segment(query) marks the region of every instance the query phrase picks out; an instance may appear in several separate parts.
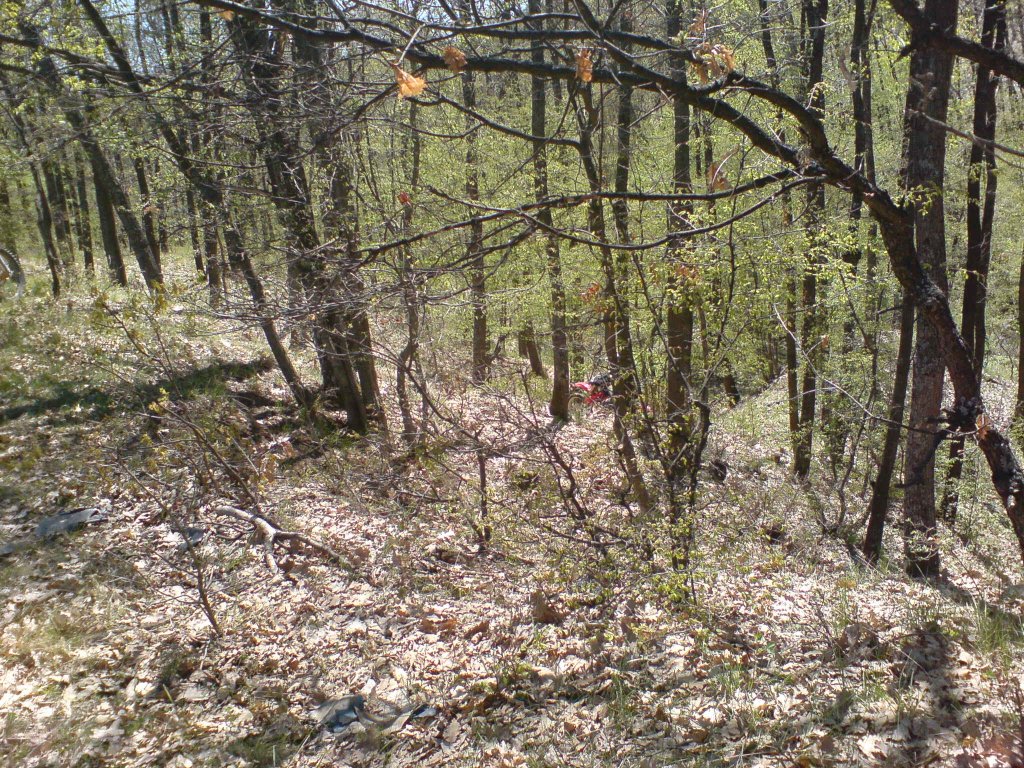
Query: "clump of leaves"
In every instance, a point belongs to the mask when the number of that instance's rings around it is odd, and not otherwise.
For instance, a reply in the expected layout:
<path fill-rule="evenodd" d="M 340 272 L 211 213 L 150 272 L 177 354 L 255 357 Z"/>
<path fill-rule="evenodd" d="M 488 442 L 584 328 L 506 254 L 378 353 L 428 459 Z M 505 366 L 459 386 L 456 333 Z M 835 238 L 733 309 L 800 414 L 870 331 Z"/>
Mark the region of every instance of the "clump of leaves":
<path fill-rule="evenodd" d="M 395 73 L 396 81 L 399 91 L 399 98 L 407 98 L 416 96 L 423 92 L 427 84 L 425 78 L 419 77 L 405 71 L 401 67 L 398 63 L 392 63 L 392 67 Z"/>
<path fill-rule="evenodd" d="M 691 64 L 702 84 L 708 84 L 712 78 L 716 79 L 735 70 L 736 64 L 732 50 L 723 44 L 714 44 L 706 41 L 694 50 L 696 60 Z"/>
<path fill-rule="evenodd" d="M 464 53 L 454 46 L 447 46 L 444 50 L 442 54 L 445 63 L 451 71 L 457 74 L 462 72 L 467 63 L 467 59 Z"/>
<path fill-rule="evenodd" d="M 576 76 L 579 81 L 586 83 L 590 83 L 593 78 L 593 73 L 592 50 L 588 48 L 582 48 L 575 54 L 576 72 Z"/>

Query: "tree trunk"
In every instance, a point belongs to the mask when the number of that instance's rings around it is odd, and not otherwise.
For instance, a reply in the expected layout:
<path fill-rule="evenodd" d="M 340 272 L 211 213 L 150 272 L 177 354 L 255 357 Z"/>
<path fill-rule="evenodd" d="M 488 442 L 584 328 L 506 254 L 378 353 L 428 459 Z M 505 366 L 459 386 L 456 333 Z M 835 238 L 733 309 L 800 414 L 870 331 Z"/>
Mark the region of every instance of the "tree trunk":
<path fill-rule="evenodd" d="M 410 448 L 417 443 L 419 432 L 408 395 L 407 379 L 415 375 L 420 333 L 420 301 L 417 288 L 417 278 L 413 246 L 408 244 L 401 249 L 400 280 L 406 317 L 406 343 L 399 354 L 396 366 L 396 390 L 403 426 L 403 439 Z M 402 208 L 403 231 L 407 237 L 411 234 L 414 211 L 413 195 L 419 186 L 421 151 L 421 142 L 417 124 L 417 108 L 414 102 L 409 109 L 409 125 L 411 136 L 411 170 L 409 182 L 411 191 L 404 191 L 400 197 Z"/>
<path fill-rule="evenodd" d="M 794 444 L 794 474 L 799 479 L 806 479 L 809 475 L 812 457 L 817 391 L 817 374 L 824 357 L 822 309 L 818 307 L 818 295 L 817 274 L 823 261 L 818 251 L 825 246 L 819 241 L 825 206 L 825 191 L 823 182 L 809 185 L 807 192 L 808 248 L 801 284 L 801 301 L 803 317 L 801 336 L 801 347 L 806 358 L 800 400 L 797 438 Z M 824 118 L 823 62 L 828 5 L 826 0 L 804 0 L 802 11 L 804 34 L 802 39 L 807 99 L 813 113 L 820 118 Z"/>
<path fill-rule="evenodd" d="M 154 263 L 159 267 L 161 250 L 157 233 L 155 211 L 155 204 L 151 196 L 144 160 L 137 156 L 132 162 L 138 185 L 140 200 L 140 207 L 146 240 Z"/>
<path fill-rule="evenodd" d="M 961 332 L 974 358 L 979 386 L 982 380 L 985 356 L 987 287 L 997 188 L 996 159 L 993 145 L 980 142 L 994 142 L 996 137 L 997 104 L 996 95 L 998 80 L 986 68 L 978 66 L 974 98 L 973 132 L 978 141 L 971 143 L 967 189 L 967 253 L 961 327 Z M 943 519 L 951 523 L 956 521 L 959 496 L 959 482 L 962 475 L 965 438 L 961 435 L 953 438 L 950 447 L 950 461 L 942 504 Z M 1004 0 L 990 0 L 983 11 L 981 45 L 1002 51 L 1006 34 Z M 982 179 L 985 187 L 982 194 Z"/>
<path fill-rule="evenodd" d="M 205 270 L 202 246 L 199 230 L 199 219 L 194 192 L 191 185 L 186 182 L 185 187 L 185 203 L 187 212 L 190 243 L 192 247 L 195 271 L 199 275 L 203 275 Z"/>
<path fill-rule="evenodd" d="M 355 353 L 361 344 L 345 320 L 345 314 L 354 311 L 351 295 L 337 296 L 337 289 L 351 287 L 340 276 L 329 273 L 316 229 L 310 190 L 303 162 L 303 154 L 289 123 L 279 113 L 284 106 L 285 98 L 280 91 L 283 61 L 265 47 L 274 44 L 259 26 L 244 18 L 236 17 L 229 24 L 236 49 L 242 61 L 245 82 L 251 96 L 248 105 L 257 121 L 261 136 L 261 147 L 266 165 L 274 203 L 285 231 L 289 259 L 293 259 L 314 319 L 313 340 L 322 376 L 324 396 L 340 405 L 346 411 L 348 427 L 359 434 L 369 429 L 369 416 L 353 363 Z"/>
<path fill-rule="evenodd" d="M 543 365 L 542 359 L 536 339 L 536 335 L 534 327 L 532 323 L 528 323 L 519 333 L 518 339 L 521 352 L 529 361 L 532 375 L 546 378 L 546 372 Z"/>
<path fill-rule="evenodd" d="M 692 354 L 694 315 L 686 294 L 691 269 L 686 262 L 686 237 L 678 234 L 692 228 L 688 220 L 691 212 L 688 203 L 672 203 L 668 210 L 667 226 L 670 237 L 667 256 L 674 266 L 666 304 L 666 393 L 671 473 L 673 480 L 684 478 L 687 472 L 685 455 L 692 433 L 690 414 L 690 376 L 692 368 Z M 688 194 L 692 189 L 689 148 L 690 138 L 690 116 L 688 104 L 677 98 L 673 105 L 673 190 Z M 667 35 L 669 39 L 679 34 L 682 27 L 680 3 L 669 0 L 667 15 Z M 670 65 L 675 78 L 686 78 L 686 64 L 681 56 L 673 56 Z"/>
<path fill-rule="evenodd" d="M 944 125 L 947 117 L 953 58 L 950 54 L 928 47 L 920 47 L 911 54 L 910 77 L 904 120 L 905 137 L 904 186 L 916 199 L 915 223 L 917 254 L 928 275 L 943 293 L 948 293 L 943 193 L 946 140 Z M 933 576 L 939 573 L 940 558 L 936 540 L 935 478 L 934 468 L 940 408 L 942 401 L 944 373 L 942 340 L 936 327 L 924 317 L 918 317 L 911 391 L 910 424 L 905 458 L 904 481 L 905 549 L 908 573 L 915 576 Z M 944 30 L 955 31 L 958 0 L 927 0 L 925 12 Z"/>
<path fill-rule="evenodd" d="M 545 207 L 538 210 L 537 218 L 544 230 L 544 239 L 551 300 L 551 324 L 553 379 L 549 410 L 551 416 L 556 420 L 568 420 L 569 386 L 569 359 L 565 292 L 563 282 L 558 238 L 554 231 L 551 208 Z M 535 197 L 539 202 L 548 196 L 546 136 L 546 100 L 544 79 L 537 75 L 531 75 L 531 122 Z M 543 43 L 536 38 L 530 45 L 532 64 L 543 66 L 545 58 Z M 542 13 L 540 0 L 529 0 L 529 13 L 531 17 Z M 535 22 L 530 25 L 535 29 L 543 29 L 543 22 Z"/>
<path fill-rule="evenodd" d="M 1024 432 L 1024 248 L 1022 250 L 1019 272 L 1017 299 L 1017 319 L 1018 341 L 1017 372 L 1017 389 L 1013 423 L 1014 428 L 1019 436 Z M 1019 444 L 1024 440 L 1018 439 Z"/>
<path fill-rule="evenodd" d="M 51 285 L 52 293 L 55 298 L 61 294 L 61 260 L 54 237 L 52 213 L 47 193 L 47 184 L 42 180 L 45 172 L 40 170 L 39 163 L 33 161 L 30 168 L 32 177 L 37 190 L 37 225 L 45 251 L 48 266 L 51 276 Z"/>
<path fill-rule="evenodd" d="M 106 187 L 95 173 L 95 164 L 93 164 L 93 178 L 98 220 L 100 226 L 101 238 L 106 256 L 111 279 L 119 285 L 127 286 L 128 280 L 117 231 L 115 212 Z"/>
<path fill-rule="evenodd" d="M 77 206 L 78 238 L 83 257 L 83 262 L 85 270 L 88 275 L 93 276 L 95 271 L 94 262 L 92 226 L 85 167 L 81 154 L 75 150 L 74 154 Z"/>
<path fill-rule="evenodd" d="M 635 448 L 626 423 L 635 399 L 637 376 L 633 354 L 628 304 L 619 290 L 616 262 L 608 240 L 603 202 L 596 196 L 587 203 L 588 227 L 595 241 L 599 243 L 598 252 L 602 270 L 605 278 L 602 314 L 606 354 L 613 378 L 614 417 L 613 427 L 624 472 L 642 513 L 646 514 L 652 508 L 652 501 L 637 459 Z M 579 152 L 591 192 L 599 193 L 602 186 L 594 150 L 593 137 L 599 126 L 599 115 L 593 103 L 592 87 L 583 84 L 574 99 L 580 131 Z M 628 178 L 628 160 L 624 161 L 620 157 L 617 166 L 626 165 Z M 625 228 L 628 237 L 628 227 L 624 222 L 620 229 Z M 623 214 L 628 219 L 628 211 Z"/>
<path fill-rule="evenodd" d="M 489 362 L 487 355 L 488 343 L 488 328 L 486 282 L 486 266 L 483 251 L 483 223 L 475 220 L 471 226 L 467 246 L 467 260 L 471 273 L 470 281 L 473 322 L 472 331 L 472 380 L 474 384 L 482 384 L 487 378 Z M 474 119 L 466 115 L 466 198 L 472 202 L 479 201 L 479 165 Z M 471 72 L 462 72 L 462 84 L 463 102 L 467 109 L 476 109 L 475 77 Z"/>
<path fill-rule="evenodd" d="M 910 295 L 905 292 L 903 296 L 895 374 L 882 453 L 876 477 L 872 485 L 872 494 L 868 507 L 868 525 L 862 548 L 866 562 L 876 565 L 880 557 L 883 533 L 887 515 L 892 481 L 895 470 L 900 439 L 903 428 L 903 420 L 913 344 L 914 320 L 914 307 Z"/>
<path fill-rule="evenodd" d="M 10 253 L 17 257 L 16 236 L 17 228 L 15 223 L 17 219 L 12 204 L 6 178 L 0 175 L 0 247 L 4 248 Z"/>

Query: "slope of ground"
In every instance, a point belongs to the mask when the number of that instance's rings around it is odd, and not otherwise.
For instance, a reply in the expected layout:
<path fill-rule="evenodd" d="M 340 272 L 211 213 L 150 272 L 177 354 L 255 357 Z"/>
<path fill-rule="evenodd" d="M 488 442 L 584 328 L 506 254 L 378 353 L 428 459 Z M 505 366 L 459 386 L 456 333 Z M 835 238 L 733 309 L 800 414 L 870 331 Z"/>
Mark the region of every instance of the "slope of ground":
<path fill-rule="evenodd" d="M 725 482 L 705 481 L 696 520 L 697 542 L 687 574 L 665 568 L 670 536 L 665 522 L 621 502 L 608 414 L 598 411 L 553 432 L 520 386 L 516 364 L 508 362 L 491 390 L 473 390 L 455 374 L 432 381 L 438 410 L 422 449 L 410 455 L 393 435 L 360 440 L 309 426 L 287 404 L 282 383 L 263 361 L 259 337 L 193 312 L 185 298 L 155 316 L 140 300 L 104 304 L 78 296 L 62 305 L 31 298 L 0 308 L 0 542 L 20 542 L 0 563 L 0 759 L 11 766 L 312 766 L 1009 765 L 1020 752 L 1022 648 L 1020 562 L 1001 516 L 984 494 L 967 504 L 955 531 L 942 530 L 947 575 L 940 584 L 913 583 L 901 574 L 896 537 L 886 542 L 894 560 L 873 571 L 857 566 L 835 521 L 836 499 L 827 487 L 797 488 L 787 477 L 781 393 L 772 389 L 718 419 L 711 450 L 731 467 Z M 98 507 L 107 520 L 54 540 L 36 541 L 31 530 L 46 516 L 83 505 Z M 312 714 L 324 700 L 364 695 L 367 716 L 331 733 Z M 221 508 L 227 504 L 309 538 L 282 540 L 270 559 L 253 526 Z M 848 500 L 852 518 L 864 507 L 854 488 Z"/>

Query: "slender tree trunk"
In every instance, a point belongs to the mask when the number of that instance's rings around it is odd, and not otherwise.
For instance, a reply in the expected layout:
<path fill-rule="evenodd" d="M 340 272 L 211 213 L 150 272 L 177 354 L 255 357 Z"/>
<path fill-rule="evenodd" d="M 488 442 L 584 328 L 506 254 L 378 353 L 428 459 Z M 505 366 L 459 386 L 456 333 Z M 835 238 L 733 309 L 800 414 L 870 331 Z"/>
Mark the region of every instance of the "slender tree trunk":
<path fill-rule="evenodd" d="M 825 203 L 825 191 L 823 183 L 809 185 L 807 195 L 808 237 L 808 252 L 801 282 L 801 302 L 803 314 L 801 345 L 806 358 L 801 392 L 798 433 L 794 454 L 794 475 L 803 480 L 809 475 L 812 457 L 817 390 L 817 375 L 826 351 L 822 343 L 823 327 L 822 311 L 818 306 L 817 274 L 823 261 L 817 250 L 823 247 L 819 236 L 823 222 Z M 824 118 L 824 92 L 822 88 L 824 47 L 828 5 L 826 0 L 804 0 L 802 13 L 805 30 L 803 41 L 808 101 L 815 114 Z"/>
<path fill-rule="evenodd" d="M 979 386 L 982 380 L 985 356 L 987 287 L 997 188 L 996 159 L 993 145 L 979 142 L 993 142 L 996 137 L 997 106 L 996 95 L 998 80 L 986 68 L 978 66 L 974 96 L 973 132 L 978 141 L 971 144 L 967 188 L 967 253 L 961 327 L 961 332 L 973 355 Z M 959 483 L 962 475 L 965 438 L 961 435 L 951 439 L 950 460 L 942 504 L 942 517 L 950 523 L 956 521 L 959 496 Z M 1005 38 L 1005 0 L 991 0 L 983 10 L 981 45 L 1002 51 Z"/>
<path fill-rule="evenodd" d="M 413 375 L 419 347 L 420 325 L 420 302 L 418 294 L 415 258 L 412 246 L 407 244 L 401 252 L 400 279 L 406 318 L 406 344 L 399 353 L 396 369 L 396 390 L 403 426 L 403 438 L 407 445 L 414 446 L 418 440 L 419 430 L 414 417 L 408 393 L 407 379 Z M 414 102 L 409 109 L 409 125 L 411 136 L 411 171 L 409 180 L 411 191 L 404 191 L 399 199 L 403 213 L 403 228 L 406 236 L 411 235 L 414 211 L 413 197 L 419 185 L 421 153 L 421 142 L 417 124 L 417 108 Z"/>
<path fill-rule="evenodd" d="M 472 380 L 474 384 L 482 384 L 487 378 L 489 362 L 487 355 L 488 337 L 486 278 L 486 267 L 483 249 L 483 222 L 476 221 L 471 225 L 467 245 L 467 260 L 471 273 L 471 302 L 473 318 L 472 337 Z M 475 124 L 474 119 L 466 115 L 466 179 L 465 186 L 467 200 L 474 202 L 479 201 L 479 165 Z M 463 103 L 469 109 L 476 109 L 475 77 L 471 72 L 463 72 L 461 76 L 462 82 Z"/>
<path fill-rule="evenodd" d="M 69 123 L 79 131 L 79 139 L 90 158 L 97 187 L 104 186 L 105 194 L 118 218 L 127 238 L 129 247 L 135 256 L 147 286 L 151 291 L 160 292 L 163 280 L 159 265 L 153 260 L 151 250 L 141 226 L 131 209 L 131 204 L 127 194 L 117 177 L 105 154 L 88 128 L 84 119 L 72 110 L 65 110 Z"/>
<path fill-rule="evenodd" d="M 146 241 L 154 263 L 159 269 L 161 252 L 156 228 L 155 205 L 150 192 L 144 160 L 137 156 L 132 162 L 138 186 L 140 199 L 140 206 Z"/>
<path fill-rule="evenodd" d="M 795 272 L 791 266 L 786 269 L 785 304 L 784 314 L 781 319 L 784 335 L 784 353 L 787 393 L 787 410 L 790 441 L 795 463 L 798 452 L 800 429 L 800 406 L 798 328 L 798 313 L 796 299 L 799 288 Z M 775 23 L 771 17 L 768 0 L 758 0 L 761 41 L 768 71 L 769 81 L 776 90 L 780 82 L 779 68 L 772 36 L 772 29 Z M 783 229 L 789 230 L 793 223 L 788 194 L 782 201 Z"/>
<path fill-rule="evenodd" d="M 193 252 L 194 266 L 197 274 L 201 275 L 205 274 L 202 242 L 200 237 L 199 216 L 196 204 L 195 195 L 191 185 L 186 182 L 185 187 L 185 203 L 187 212 L 190 241 Z"/>
<path fill-rule="evenodd" d="M 626 477 L 642 513 L 646 514 L 652 508 L 652 501 L 638 462 L 634 445 L 626 425 L 635 397 L 637 379 L 633 354 L 628 304 L 619 290 L 616 262 L 608 238 L 603 204 L 599 197 L 594 197 L 587 205 L 588 226 L 594 240 L 599 243 L 598 252 L 605 280 L 603 300 L 604 306 L 603 317 L 606 354 L 613 378 L 614 417 L 613 428 Z M 584 84 L 574 98 L 580 131 L 579 147 L 581 160 L 592 192 L 598 193 L 602 187 L 592 138 L 599 127 L 599 115 L 593 103 L 592 88 Z M 624 161 L 620 157 L 617 164 L 621 167 Z M 628 172 L 628 159 L 625 163 Z"/>
<path fill-rule="evenodd" d="M 1019 438 L 1024 432 L 1024 248 L 1022 248 L 1018 282 L 1017 307 L 1018 351 L 1017 362 L 1017 388 L 1013 424 Z M 1018 438 L 1019 443 L 1024 441 Z"/>
<path fill-rule="evenodd" d="M 913 345 L 914 319 L 914 307 L 910 296 L 905 292 L 903 297 L 894 383 L 889 408 L 882 455 L 878 467 L 878 471 L 872 486 L 872 493 L 868 507 L 868 525 L 862 549 L 867 563 L 876 564 L 880 557 L 883 533 L 887 515 L 892 481 L 895 471 L 899 444 L 903 427 L 903 420 Z"/>
<path fill-rule="evenodd" d="M 70 270 L 73 265 L 73 247 L 71 241 L 66 208 L 64 204 L 61 189 L 62 184 L 58 169 L 59 165 L 54 159 L 48 158 L 40 162 L 41 175 L 45 187 L 47 202 L 47 217 L 50 221 L 49 227 L 52 233 L 52 238 L 59 256 L 58 262 L 62 273 Z"/>
<path fill-rule="evenodd" d="M 558 237 L 554 233 L 552 213 L 548 206 L 537 211 L 537 218 L 544 230 L 544 240 L 551 299 L 551 323 L 553 379 L 549 411 L 554 420 L 568 420 L 569 384 L 569 359 L 565 292 L 563 282 Z M 544 79 L 536 75 L 531 75 L 531 127 L 533 138 L 534 189 L 536 199 L 542 202 L 548 195 L 546 135 L 546 100 Z M 531 63 L 543 66 L 545 57 L 543 43 L 537 38 L 531 45 Z M 540 0 L 529 0 L 529 14 L 534 17 L 542 12 Z M 543 29 L 543 22 L 532 23 L 534 29 Z"/>
<path fill-rule="evenodd" d="M 527 323 L 525 327 L 519 332 L 519 344 L 521 353 L 527 358 L 530 364 L 531 372 L 533 375 L 546 378 L 546 373 L 536 339 L 536 335 L 534 327 L 532 323 Z"/>
<path fill-rule="evenodd" d="M 74 157 L 77 204 L 78 238 L 83 257 L 83 262 L 86 273 L 91 277 L 95 271 L 94 262 L 92 226 L 85 167 L 80 151 L 74 151 Z"/>
<path fill-rule="evenodd" d="M 216 194 L 200 195 L 197 205 L 202 230 L 203 254 L 205 258 L 207 283 L 209 288 L 211 305 L 215 307 L 222 303 L 226 287 L 224 277 L 225 260 L 221 253 L 218 235 L 218 213 L 224 213 L 216 211 L 211 204 L 211 197 L 218 197 L 224 205 L 223 184 L 218 184 Z M 199 155 L 199 138 L 208 151 L 215 152 L 215 136 L 210 126 L 220 110 L 215 110 L 212 120 L 204 126 L 201 133 L 197 132 L 192 137 L 194 154 Z M 209 12 L 200 9 L 198 14 L 200 40 L 204 49 L 209 50 L 213 49 L 212 36 L 212 25 Z M 211 58 L 207 57 L 200 69 L 200 83 L 209 93 L 212 88 Z M 195 187 L 196 183 L 185 171 L 179 159 L 178 164 L 189 183 Z M 223 181 L 219 173 L 216 178 L 218 182 Z"/>
<path fill-rule="evenodd" d="M 121 250 L 116 223 L 116 215 L 106 187 L 95 173 L 95 165 L 93 165 L 93 178 L 98 220 L 100 225 L 101 239 L 106 256 L 108 268 L 113 281 L 122 286 L 127 286 L 128 282 L 126 270 Z"/>
<path fill-rule="evenodd" d="M 199 212 L 202 224 L 202 232 L 203 252 L 206 263 L 206 276 L 210 294 L 210 301 L 213 306 L 218 306 L 222 301 L 225 288 L 223 269 L 224 261 L 221 255 L 218 233 L 217 220 L 206 204 L 199 201 Z"/>
<path fill-rule="evenodd" d="M 668 515 L 674 547 L 672 558 L 674 569 L 685 568 L 689 561 L 690 543 L 695 535 L 692 519 L 684 518 L 685 496 L 694 494 L 698 460 L 693 397 L 691 392 L 692 352 L 695 319 L 691 299 L 696 270 L 689 262 L 691 253 L 685 232 L 692 227 L 690 220 L 692 212 L 689 203 L 674 202 L 669 205 L 667 213 L 668 243 L 666 257 L 671 269 L 666 293 L 665 310 L 667 453 L 663 463 L 668 483 Z M 677 98 L 673 105 L 673 190 L 680 193 L 692 192 L 690 158 L 690 116 L 688 104 Z M 680 3 L 668 0 L 666 21 L 668 39 L 678 35 L 683 28 Z M 686 62 L 680 55 L 670 57 L 670 67 L 674 79 L 686 81 Z M 694 483 L 687 495 L 686 481 Z"/>
<path fill-rule="evenodd" d="M 904 185 L 917 199 L 915 223 L 918 256 L 931 278 L 941 291 L 948 293 L 943 191 L 946 138 L 944 127 L 947 117 L 953 58 L 949 53 L 922 46 L 911 54 L 910 75 L 904 122 L 905 132 Z M 923 318 L 918 318 L 911 392 L 910 425 L 905 458 L 904 481 L 905 549 L 908 573 L 917 576 L 932 576 L 939 572 L 940 558 L 936 540 L 935 480 L 934 465 L 944 377 L 942 342 L 938 330 Z M 926 0 L 926 13 L 942 30 L 955 31 L 957 16 L 957 0 Z"/>
<path fill-rule="evenodd" d="M 17 219 L 12 203 L 6 177 L 0 175 L 0 247 L 4 248 L 17 258 L 17 228 L 15 223 Z"/>
<path fill-rule="evenodd" d="M 31 173 L 37 192 L 37 225 L 45 251 L 48 266 L 51 276 L 51 285 L 52 293 L 55 298 L 61 294 L 61 262 L 53 232 L 53 221 L 50 203 L 48 199 L 47 186 L 43 179 L 45 172 L 41 170 L 39 162 L 33 161 L 30 167 Z"/>

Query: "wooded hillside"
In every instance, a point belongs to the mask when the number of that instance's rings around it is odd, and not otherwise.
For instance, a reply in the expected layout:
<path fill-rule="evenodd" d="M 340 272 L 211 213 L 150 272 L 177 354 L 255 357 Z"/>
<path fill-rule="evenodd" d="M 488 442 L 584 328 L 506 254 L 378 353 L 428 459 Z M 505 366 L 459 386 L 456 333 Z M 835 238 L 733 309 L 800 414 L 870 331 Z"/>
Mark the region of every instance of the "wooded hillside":
<path fill-rule="evenodd" d="M 1021 567 L 1024 560 L 1024 251 L 1020 244 L 1024 11 L 1006 0 L 730 0 L 726 3 L 556 0 L 185 0 L 0 2 L 0 589 L 7 600 L 0 626 L 0 753 L 20 765 L 986 765 L 1024 766 Z"/>

